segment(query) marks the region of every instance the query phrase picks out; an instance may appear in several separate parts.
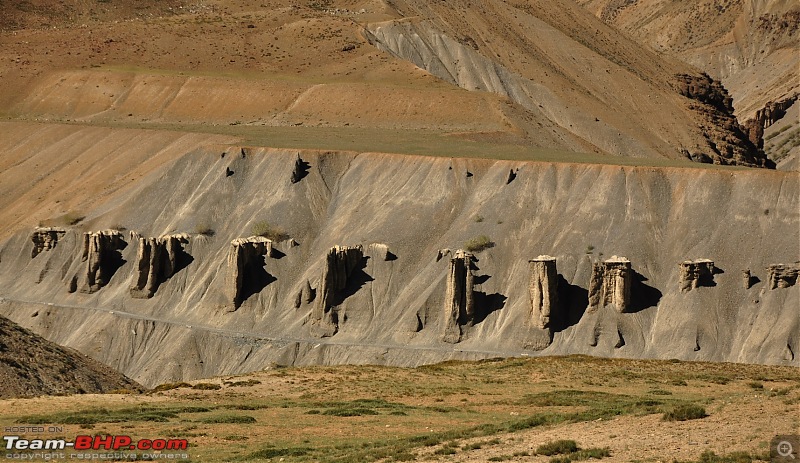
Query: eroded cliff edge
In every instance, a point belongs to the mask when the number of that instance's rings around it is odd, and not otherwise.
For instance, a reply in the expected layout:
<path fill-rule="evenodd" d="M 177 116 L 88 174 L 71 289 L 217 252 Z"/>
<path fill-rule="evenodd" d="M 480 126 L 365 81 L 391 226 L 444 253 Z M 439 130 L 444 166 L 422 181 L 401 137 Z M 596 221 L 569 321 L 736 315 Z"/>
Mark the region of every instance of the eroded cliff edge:
<path fill-rule="evenodd" d="M 308 174 L 295 183 L 296 150 L 226 147 L 211 147 L 185 154 L 131 193 L 106 198 L 103 207 L 87 208 L 85 221 L 67 228 L 47 246 L 34 229 L 16 233 L 0 245 L 0 313 L 54 341 L 82 351 L 146 384 L 264 368 L 271 363 L 378 363 L 413 365 L 453 358 L 475 358 L 502 355 L 580 353 L 603 356 L 672 358 L 798 365 L 800 288 L 796 283 L 800 249 L 799 174 L 750 170 L 632 167 L 417 157 L 366 153 L 303 151 Z M 270 242 L 271 249 L 242 267 L 260 276 L 233 287 L 228 265 L 232 240 L 248 235 L 259 220 L 281 227 L 291 239 Z M 84 261 L 85 236 L 114 244 L 113 272 L 104 272 L 103 285 L 82 285 L 83 275 L 93 271 L 88 253 Z M 158 255 L 151 250 L 169 236 L 180 237 L 183 265 L 172 265 L 166 248 Z M 362 248 L 331 281 L 331 251 Z M 553 268 L 537 269 L 528 262 L 540 255 L 554 260 Z M 680 266 L 712 260 L 711 275 Z M 453 273 L 453 260 L 467 252 L 473 256 Z M 468 250 L 481 234 L 490 240 L 481 250 Z M 453 316 L 455 298 L 467 303 Z M 441 249 L 466 250 L 442 257 Z M 146 297 L 131 297 L 141 285 Z"/>

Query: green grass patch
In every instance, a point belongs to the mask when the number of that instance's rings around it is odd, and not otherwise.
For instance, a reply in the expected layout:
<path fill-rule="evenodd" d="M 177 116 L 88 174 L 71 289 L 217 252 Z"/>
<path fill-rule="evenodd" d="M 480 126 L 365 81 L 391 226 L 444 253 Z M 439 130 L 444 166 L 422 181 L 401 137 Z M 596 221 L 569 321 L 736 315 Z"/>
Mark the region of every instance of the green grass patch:
<path fill-rule="evenodd" d="M 663 417 L 663 421 L 684 421 L 704 418 L 708 416 L 704 408 L 701 406 L 693 404 L 683 404 L 675 407 L 671 410 L 664 413 Z"/>

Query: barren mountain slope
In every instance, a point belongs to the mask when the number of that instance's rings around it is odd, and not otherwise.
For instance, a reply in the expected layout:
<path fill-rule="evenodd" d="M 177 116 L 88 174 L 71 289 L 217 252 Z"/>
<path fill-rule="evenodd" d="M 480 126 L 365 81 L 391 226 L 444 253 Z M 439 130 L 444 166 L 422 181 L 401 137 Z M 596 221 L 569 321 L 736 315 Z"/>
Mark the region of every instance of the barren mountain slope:
<path fill-rule="evenodd" d="M 55 341 L 78 349 L 147 384 L 259 369 L 270 363 L 384 363 L 409 366 L 451 358 L 477 358 L 500 355 L 574 352 L 606 356 L 671 358 L 797 364 L 799 287 L 790 271 L 799 259 L 798 174 L 760 170 L 631 167 L 439 158 L 364 153 L 262 149 L 227 145 L 190 149 L 124 189 L 126 177 L 110 178 L 101 202 L 82 202 L 84 222 L 63 229 L 54 240 L 32 239 L 34 229 L 20 230 L 0 245 L 0 287 L 4 287 L 1 313 Z M 473 297 L 476 311 L 468 321 L 449 322 L 445 304 L 452 253 L 436 258 L 442 248 L 456 250 L 483 233 L 495 244 L 476 254 Z M 593 264 L 616 254 L 632 260 L 631 300 L 624 314 L 607 305 L 593 310 Z M 559 308 L 553 308 L 553 323 L 545 330 L 536 325 L 528 287 L 533 283 L 528 259 L 547 253 L 557 258 Z M 247 265 L 241 287 L 235 283 L 238 262 L 232 240 L 249 236 L 262 220 L 282 229 L 294 240 L 275 244 L 275 250 Z M 151 298 L 142 298 L 139 283 L 148 262 L 141 239 L 174 236 L 175 271 L 157 282 Z M 344 286 L 324 305 L 328 251 L 335 245 L 362 246 L 364 258 L 344 278 Z M 682 290 L 681 261 L 712 258 L 715 273 L 693 290 Z M 86 243 L 83 233 L 122 228 L 113 247 Z M 11 172 L 21 177 L 38 156 L 18 150 L 17 157 L 32 159 Z M 82 158 L 83 147 L 60 150 L 64 162 Z M 788 264 L 785 277 L 766 268 L 773 264 Z M 46 303 L 54 303 L 47 316 L 30 317 Z M 33 124 L 26 128 L 32 138 L 48 129 Z M 52 172 L 40 178 L 46 186 L 57 173 Z M 103 284 L 87 280 L 89 274 L 102 276 Z M 110 253 L 98 260 L 95 245 Z M 112 174 L 93 166 L 86 173 Z M 744 287 L 742 270 L 752 272 Z"/>
<path fill-rule="evenodd" d="M 800 8 L 796 2 L 788 0 L 742 0 L 679 2 L 656 0 L 622 1 L 615 0 L 578 0 L 601 19 L 625 32 L 659 52 L 669 54 L 703 70 L 721 81 L 731 94 L 737 117 L 742 122 L 756 122 L 764 130 L 784 116 L 791 125 L 790 131 L 796 133 L 800 130 L 800 119 L 788 116 L 785 108 L 800 95 Z M 768 144 L 765 146 L 767 154 L 777 161 L 796 157 L 800 146 L 800 142 L 795 142 L 791 150 L 776 149 Z M 762 134 L 753 132 L 753 140 Z"/>
<path fill-rule="evenodd" d="M 502 139 L 532 146 L 637 157 L 690 158 L 707 162 L 764 165 L 765 161 L 741 133 L 727 106 L 724 93 L 690 67 L 665 60 L 624 38 L 582 9 L 564 0 L 550 0 L 532 5 L 495 1 L 474 9 L 459 1 L 444 4 L 341 1 L 299 5 L 284 1 L 261 7 L 243 2 L 206 2 L 204 8 L 187 5 L 181 13 L 117 23 L 98 20 L 85 26 L 66 25 L 55 29 L 26 29 L 0 35 L 0 77 L 5 85 L 0 100 L 8 117 L 27 120 L 72 121 L 129 126 L 192 126 L 191 131 L 215 124 L 250 126 L 392 127 L 407 130 L 434 129 L 454 132 L 463 138 L 487 140 Z M 493 93 L 456 91 L 452 83 L 468 90 L 487 90 Z M 424 62 L 415 58 L 414 50 L 424 50 Z M 454 11 L 469 21 L 451 21 Z M 396 58 L 373 47 L 370 43 L 396 54 Z M 413 37 L 434 46 L 422 46 Z"/>
<path fill-rule="evenodd" d="M 21 327 L 0 315 L 0 398 L 47 395 L 85 393 L 104 393 L 115 390 L 142 391 L 140 385 L 108 367 L 71 349 L 61 347 Z M 47 316 L 44 309 L 41 316 Z"/>

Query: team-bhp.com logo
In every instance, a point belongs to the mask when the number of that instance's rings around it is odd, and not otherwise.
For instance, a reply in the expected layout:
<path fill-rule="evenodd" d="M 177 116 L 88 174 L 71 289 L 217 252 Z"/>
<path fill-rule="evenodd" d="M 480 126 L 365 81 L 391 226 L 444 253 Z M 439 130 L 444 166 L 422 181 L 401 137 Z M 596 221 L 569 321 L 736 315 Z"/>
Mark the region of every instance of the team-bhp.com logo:
<path fill-rule="evenodd" d="M 129 436 L 124 435 L 112 436 L 95 436 L 79 435 L 72 441 L 61 439 L 23 439 L 18 436 L 4 436 L 6 450 L 63 450 L 67 449 L 82 450 L 186 450 L 189 442 L 185 439 L 133 439 Z"/>

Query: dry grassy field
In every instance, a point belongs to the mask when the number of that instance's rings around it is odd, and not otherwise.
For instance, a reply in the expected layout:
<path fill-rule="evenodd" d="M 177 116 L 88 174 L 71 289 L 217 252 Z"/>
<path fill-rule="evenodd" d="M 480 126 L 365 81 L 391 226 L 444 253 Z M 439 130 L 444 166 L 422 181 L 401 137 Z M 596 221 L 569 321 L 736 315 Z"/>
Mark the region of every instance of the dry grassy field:
<path fill-rule="evenodd" d="M 284 368 L 279 366 L 240 377 L 220 377 L 188 383 L 164 384 L 143 395 L 125 394 L 16 399 L 0 402 L 0 424 L 50 424 L 64 426 L 62 435 L 68 439 L 80 434 L 127 434 L 135 438 L 186 438 L 189 442 L 189 456 L 194 461 L 223 462 L 237 461 L 338 462 L 413 461 L 474 462 L 496 461 L 561 462 L 599 459 L 605 462 L 736 462 L 769 461 L 769 441 L 777 434 L 797 432 L 800 397 L 800 373 L 794 368 L 747 365 L 604 359 L 573 356 L 442 363 L 413 369 L 366 366 Z"/>

